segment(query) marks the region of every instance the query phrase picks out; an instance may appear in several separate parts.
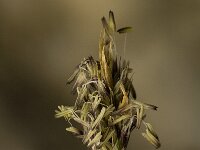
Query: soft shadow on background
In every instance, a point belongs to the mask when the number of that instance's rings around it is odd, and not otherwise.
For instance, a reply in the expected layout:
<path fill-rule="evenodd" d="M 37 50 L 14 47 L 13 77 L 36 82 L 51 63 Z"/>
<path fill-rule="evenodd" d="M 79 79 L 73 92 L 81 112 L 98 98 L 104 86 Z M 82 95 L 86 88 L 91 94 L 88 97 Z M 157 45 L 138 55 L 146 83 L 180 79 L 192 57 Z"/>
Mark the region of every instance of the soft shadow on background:
<path fill-rule="evenodd" d="M 85 57 L 92 55 L 97 58 L 98 39 L 101 26 L 100 20 L 102 16 L 107 15 L 110 9 L 115 12 L 116 20 L 118 27 L 121 27 L 129 25 L 133 27 L 134 31 L 128 34 L 126 54 L 126 58 L 130 60 L 135 73 L 134 78 L 134 84 L 138 95 L 138 99 L 150 103 L 155 104 L 159 107 L 158 112 L 149 112 L 147 121 L 151 122 L 158 133 L 159 133 L 162 144 L 161 150 L 200 150 L 200 128 L 199 130 L 200 121 L 199 117 L 200 77 L 200 4 L 199 0 L 182 1 L 178 0 L 102 0 L 96 1 L 92 0 L 0 0 L 0 119 L 0 150 L 51 150 L 86 149 L 82 145 L 80 140 L 65 132 L 66 124 L 64 120 L 56 120 L 54 117 L 54 111 L 58 105 L 73 105 L 74 99 L 70 93 L 70 86 L 66 86 L 66 80 L 72 72 L 75 66 Z M 132 133 L 129 145 L 128 150 L 134 149 L 143 150 L 151 150 L 155 149 L 142 138 L 140 130 Z M 119 38 L 118 50 L 119 54 L 122 54 L 124 36 Z"/>

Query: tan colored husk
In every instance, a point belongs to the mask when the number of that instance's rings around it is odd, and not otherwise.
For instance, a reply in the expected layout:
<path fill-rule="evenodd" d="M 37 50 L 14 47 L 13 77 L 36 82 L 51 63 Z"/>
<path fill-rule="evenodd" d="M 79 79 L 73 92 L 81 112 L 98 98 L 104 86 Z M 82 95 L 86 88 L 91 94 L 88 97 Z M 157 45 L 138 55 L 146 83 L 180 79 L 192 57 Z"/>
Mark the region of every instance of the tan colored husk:
<path fill-rule="evenodd" d="M 156 106 L 140 102 L 136 100 L 136 93 L 132 81 L 132 77 L 128 76 L 132 73 L 132 69 L 129 66 L 129 62 L 117 57 L 116 52 L 115 35 L 117 32 L 122 33 L 127 33 L 133 28 L 129 27 L 125 27 L 117 30 L 113 12 L 109 11 L 109 23 L 104 16 L 102 19 L 103 28 L 100 35 L 99 44 L 99 60 L 96 60 L 91 56 L 81 62 L 76 69 L 72 76 L 68 79 L 67 83 L 71 83 L 75 81 L 73 88 L 73 92 L 77 92 L 77 98 L 73 107 L 59 106 L 55 116 L 57 118 L 64 117 L 71 127 L 67 127 L 66 130 L 72 133 L 79 138 L 83 138 L 83 143 L 87 145 L 89 149 L 96 150 L 126 150 L 131 132 L 135 129 L 139 129 L 143 122 L 146 128 L 146 133 L 141 133 L 155 148 L 159 148 L 161 144 L 157 135 L 152 126 L 144 121 L 145 116 L 146 118 L 145 110 L 149 109 L 153 110 L 157 110 Z M 75 127 L 77 124 L 71 124 L 69 120 L 73 120 L 79 124 L 80 124 L 81 128 Z"/>

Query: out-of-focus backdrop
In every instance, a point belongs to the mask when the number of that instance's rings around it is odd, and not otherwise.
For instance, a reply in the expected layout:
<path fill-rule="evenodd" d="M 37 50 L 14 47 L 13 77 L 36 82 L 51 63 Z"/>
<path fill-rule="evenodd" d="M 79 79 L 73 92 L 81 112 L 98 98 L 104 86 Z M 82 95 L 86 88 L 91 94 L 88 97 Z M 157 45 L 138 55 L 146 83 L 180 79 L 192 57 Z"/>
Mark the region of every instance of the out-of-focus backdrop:
<path fill-rule="evenodd" d="M 58 105 L 73 105 L 74 99 L 70 92 L 70 86 L 66 86 L 66 80 L 73 71 L 74 67 L 85 57 L 92 55 L 97 58 L 99 32 L 101 28 L 101 17 L 107 15 L 110 9 L 114 11 L 118 27 L 129 26 L 133 26 L 133 32 L 129 33 L 127 37 L 126 58 L 131 61 L 131 65 L 134 69 L 134 83 L 138 96 L 139 100 L 157 105 L 159 108 L 157 112 L 148 112 L 147 121 L 151 122 L 155 129 L 159 134 L 162 145 L 161 150 L 200 150 L 200 116 L 199 118 L 200 97 L 200 0 L 194 0 L 95 0 L 1 0 L 0 3 L 0 150 L 60 150 L 77 149 L 82 150 L 86 149 L 79 140 L 70 134 L 65 132 L 66 122 L 63 120 L 56 120 L 54 117 L 54 111 Z M 131 137 L 128 150 L 151 150 L 155 149 L 141 136 L 141 131 L 134 131 Z M 124 35 L 118 36 L 118 53 L 122 54 Z"/>

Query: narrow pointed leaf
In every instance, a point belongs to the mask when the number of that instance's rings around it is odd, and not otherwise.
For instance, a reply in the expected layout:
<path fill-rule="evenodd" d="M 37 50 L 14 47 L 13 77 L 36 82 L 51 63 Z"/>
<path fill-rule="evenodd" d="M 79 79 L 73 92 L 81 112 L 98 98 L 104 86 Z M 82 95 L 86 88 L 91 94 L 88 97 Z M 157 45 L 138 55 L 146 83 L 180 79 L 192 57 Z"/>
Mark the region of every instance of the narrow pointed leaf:
<path fill-rule="evenodd" d="M 105 30 L 108 35 L 112 34 L 111 33 L 111 30 L 104 16 L 102 19 L 102 23 Z"/>
<path fill-rule="evenodd" d="M 134 103 L 138 105 L 143 105 L 144 107 L 144 109 L 148 109 L 157 110 L 158 107 L 150 104 L 144 103 L 134 100 L 135 101 L 131 101 Z"/>
<path fill-rule="evenodd" d="M 116 31 L 121 34 L 122 33 L 126 33 L 132 31 L 132 27 L 123 27 L 125 28 L 121 28 Z"/>
<path fill-rule="evenodd" d="M 109 140 L 113 135 L 115 131 L 116 130 L 111 130 L 104 141 L 100 144 L 103 145 L 107 142 L 109 141 Z"/>
<path fill-rule="evenodd" d="M 161 145 L 158 139 L 151 134 L 151 131 L 150 133 L 148 129 L 147 128 L 146 133 L 142 133 L 143 136 L 156 148 L 159 148 Z"/>
<path fill-rule="evenodd" d="M 80 130 L 74 127 L 70 127 L 66 128 L 66 131 L 71 132 L 74 134 L 79 135 L 83 134 L 82 133 Z"/>
<path fill-rule="evenodd" d="M 83 140 L 83 144 L 84 143 L 88 142 L 91 137 L 96 133 L 96 129 L 92 130 L 90 130 L 86 135 L 85 139 Z"/>
<path fill-rule="evenodd" d="M 101 132 L 98 132 L 94 138 L 88 143 L 88 147 L 89 147 L 96 143 L 100 141 L 101 137 L 102 137 Z"/>
<path fill-rule="evenodd" d="M 71 84 L 69 83 L 73 82 L 77 75 L 79 71 L 79 69 L 77 68 L 67 81 L 67 84 Z"/>
<path fill-rule="evenodd" d="M 145 124 L 147 128 L 153 135 L 154 136 L 158 139 L 158 136 L 154 130 L 151 124 L 149 123 L 145 123 Z"/>
<path fill-rule="evenodd" d="M 73 118 L 76 122 L 80 123 L 82 126 L 89 127 L 89 124 L 88 123 L 84 121 L 79 118 L 75 117 L 77 118 Z"/>
<path fill-rule="evenodd" d="M 114 13 L 111 11 L 109 11 L 109 25 L 113 32 L 117 31 L 116 30 L 116 26 L 115 22 Z"/>
<path fill-rule="evenodd" d="M 121 116 L 118 118 L 114 120 L 112 124 L 114 125 L 122 121 L 123 120 L 130 118 L 130 115 L 125 115 Z"/>
<path fill-rule="evenodd" d="M 99 122 L 100 122 L 104 115 L 106 109 L 105 108 L 104 106 L 101 110 L 100 114 L 98 116 L 92 126 L 93 129 Z"/>

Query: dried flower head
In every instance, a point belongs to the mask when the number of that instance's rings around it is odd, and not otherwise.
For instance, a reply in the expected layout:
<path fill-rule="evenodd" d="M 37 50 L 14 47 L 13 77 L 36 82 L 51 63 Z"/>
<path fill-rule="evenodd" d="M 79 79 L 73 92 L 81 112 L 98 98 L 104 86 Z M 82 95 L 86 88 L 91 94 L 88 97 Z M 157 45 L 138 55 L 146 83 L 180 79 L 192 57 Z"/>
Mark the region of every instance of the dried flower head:
<path fill-rule="evenodd" d="M 136 93 L 132 81 L 132 70 L 129 65 L 129 62 L 117 57 L 115 41 L 114 35 L 116 32 L 121 33 L 125 33 L 131 30 L 131 27 L 127 27 L 116 30 L 116 26 L 113 12 L 111 10 L 109 13 L 109 22 L 103 16 L 102 20 L 103 28 L 100 35 L 99 44 L 99 60 L 96 60 L 91 56 L 84 60 L 79 64 L 67 83 L 71 84 L 74 80 L 73 92 L 78 94 L 74 106 L 59 106 L 55 116 L 57 118 L 63 117 L 70 123 L 66 130 L 72 133 L 79 138 L 81 138 L 83 143 L 87 144 L 88 148 L 95 150 L 99 149 L 102 150 L 125 150 L 127 147 L 131 132 L 135 129 L 139 129 L 142 123 L 146 128 L 146 133 L 141 133 L 151 144 L 157 148 L 161 146 L 157 135 L 150 124 L 145 122 L 145 110 L 150 109 L 157 110 L 156 106 L 140 102 L 136 100 Z M 77 122 L 72 124 L 70 120 Z M 80 127 L 74 127 L 79 123 Z"/>

